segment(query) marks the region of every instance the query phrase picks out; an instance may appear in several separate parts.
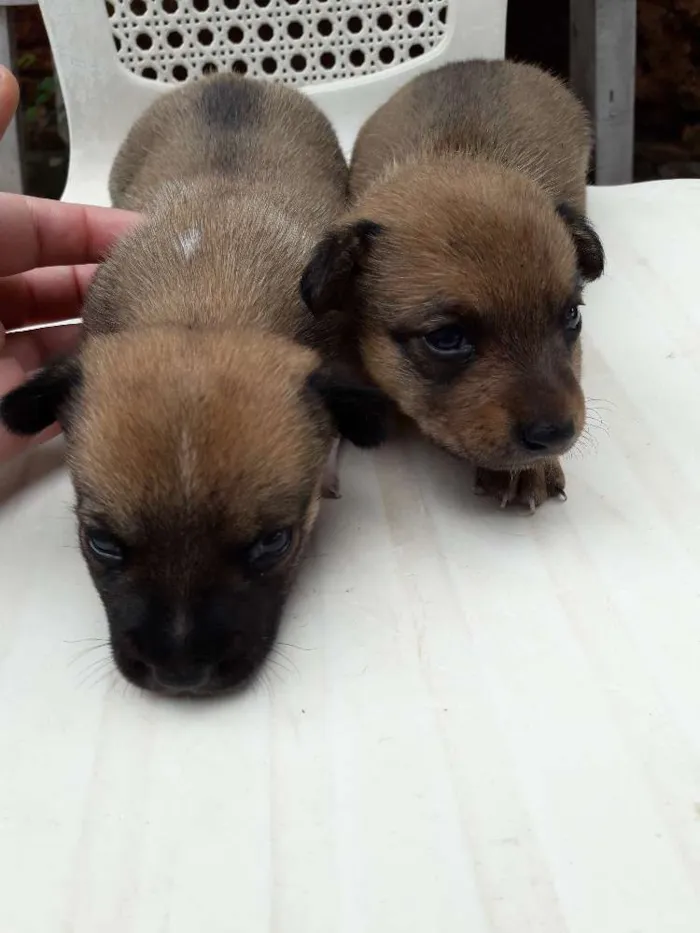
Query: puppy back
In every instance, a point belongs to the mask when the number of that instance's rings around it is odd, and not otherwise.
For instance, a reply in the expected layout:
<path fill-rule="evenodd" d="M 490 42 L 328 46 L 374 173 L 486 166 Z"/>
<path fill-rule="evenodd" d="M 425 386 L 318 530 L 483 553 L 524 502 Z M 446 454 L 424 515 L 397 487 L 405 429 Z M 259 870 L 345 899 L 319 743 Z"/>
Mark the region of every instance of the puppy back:
<path fill-rule="evenodd" d="M 591 136 L 585 109 L 560 80 L 534 66 L 507 61 L 474 61 L 451 64 L 420 76 L 407 85 L 374 114 L 361 130 L 354 150 L 351 171 L 351 196 L 356 199 L 372 184 L 402 163 L 461 153 L 472 158 L 497 162 L 526 174 L 540 184 L 554 197 L 582 207 L 585 197 L 585 181 L 591 146 Z"/>
<path fill-rule="evenodd" d="M 300 299 L 299 280 L 313 248 L 325 229 L 346 209 L 348 170 L 333 129 L 323 114 L 302 93 L 282 86 L 230 76 L 219 76 L 187 85 L 163 96 L 138 120 L 119 152 L 111 176 L 111 194 L 116 205 L 145 212 L 145 221 L 117 247 L 100 270 L 86 302 L 84 318 L 88 331 L 100 333 L 131 327 L 180 323 L 190 327 L 235 326 L 269 330 L 305 341 L 315 341 L 314 320 Z"/>
<path fill-rule="evenodd" d="M 189 84 L 158 99 L 137 121 L 117 155 L 110 177 L 110 193 L 115 206 L 143 210 L 153 204 L 165 184 L 172 183 L 182 184 L 202 176 L 227 178 L 238 183 L 254 182 L 288 192 L 295 203 L 304 200 L 316 209 L 327 205 L 330 212 L 342 209 L 347 191 L 347 168 L 334 132 L 328 120 L 309 99 L 296 90 L 279 85 L 227 75 L 222 75 Z"/>

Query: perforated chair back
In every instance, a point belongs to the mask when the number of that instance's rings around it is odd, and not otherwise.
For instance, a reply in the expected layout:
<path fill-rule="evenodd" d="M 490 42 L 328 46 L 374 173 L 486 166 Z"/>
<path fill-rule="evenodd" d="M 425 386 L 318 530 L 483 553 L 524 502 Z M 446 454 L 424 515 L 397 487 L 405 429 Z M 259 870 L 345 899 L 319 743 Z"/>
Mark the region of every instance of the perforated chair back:
<path fill-rule="evenodd" d="M 106 178 L 115 152 L 134 120 L 153 99 L 169 87 L 212 73 L 229 71 L 292 84 L 309 93 L 332 120 L 348 153 L 358 129 L 367 116 L 403 83 L 419 71 L 461 58 L 500 58 L 504 53 L 506 0 L 107 0 L 40 0 L 65 101 L 71 140 L 71 158 L 66 198 L 106 204 Z"/>

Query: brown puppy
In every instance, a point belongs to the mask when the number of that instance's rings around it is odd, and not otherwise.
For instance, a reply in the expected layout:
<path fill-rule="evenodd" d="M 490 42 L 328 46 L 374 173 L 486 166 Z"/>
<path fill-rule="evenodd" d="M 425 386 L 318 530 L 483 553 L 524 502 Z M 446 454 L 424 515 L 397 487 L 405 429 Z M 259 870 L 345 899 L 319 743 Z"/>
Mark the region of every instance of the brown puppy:
<path fill-rule="evenodd" d="M 368 374 L 432 440 L 477 465 L 477 486 L 507 502 L 523 502 L 533 509 L 548 496 L 564 492 L 564 476 L 557 457 L 575 443 L 585 422 L 585 406 L 580 384 L 581 286 L 601 275 L 604 261 L 602 245 L 584 217 L 586 173 L 591 142 L 584 110 L 561 82 L 533 67 L 506 62 L 471 62 L 449 65 L 412 81 L 376 112 L 359 133 L 351 166 L 352 214 L 320 243 L 303 279 L 303 295 L 314 314 L 338 313 Z"/>
<path fill-rule="evenodd" d="M 299 279 L 318 237 L 345 206 L 347 170 L 330 124 L 306 98 L 290 89 L 224 76 L 175 91 L 158 101 L 136 124 L 115 162 L 110 186 L 116 204 L 146 211 L 145 221 L 115 249 L 98 273 L 84 308 L 84 338 L 76 357 L 53 364 L 3 400 L 1 414 L 8 428 L 34 434 L 58 418 L 66 430 L 69 463 L 76 492 L 81 547 L 108 614 L 114 659 L 125 676 L 137 685 L 169 693 L 212 694 L 247 679 L 271 649 L 285 598 L 318 509 L 323 470 L 336 431 L 362 446 L 378 443 L 382 426 L 378 393 L 341 380 L 310 346 L 313 320 L 299 298 Z"/>

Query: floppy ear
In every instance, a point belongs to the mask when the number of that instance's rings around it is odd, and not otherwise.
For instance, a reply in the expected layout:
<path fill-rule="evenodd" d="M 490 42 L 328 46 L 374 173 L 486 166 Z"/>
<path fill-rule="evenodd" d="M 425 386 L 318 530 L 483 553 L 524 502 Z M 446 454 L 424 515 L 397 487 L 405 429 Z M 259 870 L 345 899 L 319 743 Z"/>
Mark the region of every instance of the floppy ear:
<path fill-rule="evenodd" d="M 391 408 L 391 403 L 381 390 L 349 379 L 333 369 L 325 367 L 314 371 L 309 377 L 307 385 L 322 401 L 329 413 L 338 434 L 358 447 L 369 448 L 379 446 L 386 438 Z"/>
<path fill-rule="evenodd" d="M 37 434 L 60 419 L 73 393 L 79 388 L 81 381 L 81 372 L 77 360 L 73 358 L 61 358 L 54 361 L 28 379 L 26 382 L 4 396 L 0 402 L 0 420 L 10 432 L 19 435 L 32 435 Z"/>
<path fill-rule="evenodd" d="M 585 281 L 592 281 L 600 277 L 604 270 L 605 259 L 603 245 L 588 219 L 565 202 L 557 206 L 557 212 L 567 225 L 574 242 L 577 251 L 579 271 Z"/>
<path fill-rule="evenodd" d="M 373 241 L 381 231 L 380 225 L 368 220 L 360 220 L 354 223 L 329 231 L 316 246 L 301 279 L 300 290 L 302 299 L 313 315 L 319 317 L 332 310 L 344 309 L 353 302 L 353 282 L 362 270 Z"/>

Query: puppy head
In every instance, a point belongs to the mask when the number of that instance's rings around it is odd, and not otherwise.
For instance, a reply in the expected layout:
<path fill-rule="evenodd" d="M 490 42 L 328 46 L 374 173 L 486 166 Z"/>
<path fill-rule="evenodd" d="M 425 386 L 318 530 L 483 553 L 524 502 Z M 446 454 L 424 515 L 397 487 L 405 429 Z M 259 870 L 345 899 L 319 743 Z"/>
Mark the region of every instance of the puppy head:
<path fill-rule="evenodd" d="M 125 676 L 139 686 L 170 693 L 216 693 L 246 680 L 266 657 L 277 631 L 280 613 L 318 509 L 323 468 L 335 430 L 364 447 L 380 441 L 381 415 L 376 392 L 343 382 L 320 367 L 317 354 L 280 338 L 246 332 L 200 335 L 177 327 L 87 339 L 78 360 L 56 364 L 4 399 L 0 414 L 15 431 L 37 432 L 58 417 L 66 428 L 69 463 L 76 492 L 81 549 L 108 614 L 114 659 Z"/>
<path fill-rule="evenodd" d="M 565 204 L 557 208 L 536 185 L 520 175 L 484 164 L 467 168 L 446 163 L 439 171 L 409 168 L 370 191 L 356 211 L 359 218 L 332 232 L 319 244 L 304 276 L 301 295 L 316 316 L 334 310 L 350 322 L 367 373 L 431 439 L 456 454 L 493 470 L 517 468 L 539 458 L 560 454 L 575 442 L 584 424 L 584 401 L 580 385 L 581 286 L 603 273 L 603 250 L 587 220 Z"/>

